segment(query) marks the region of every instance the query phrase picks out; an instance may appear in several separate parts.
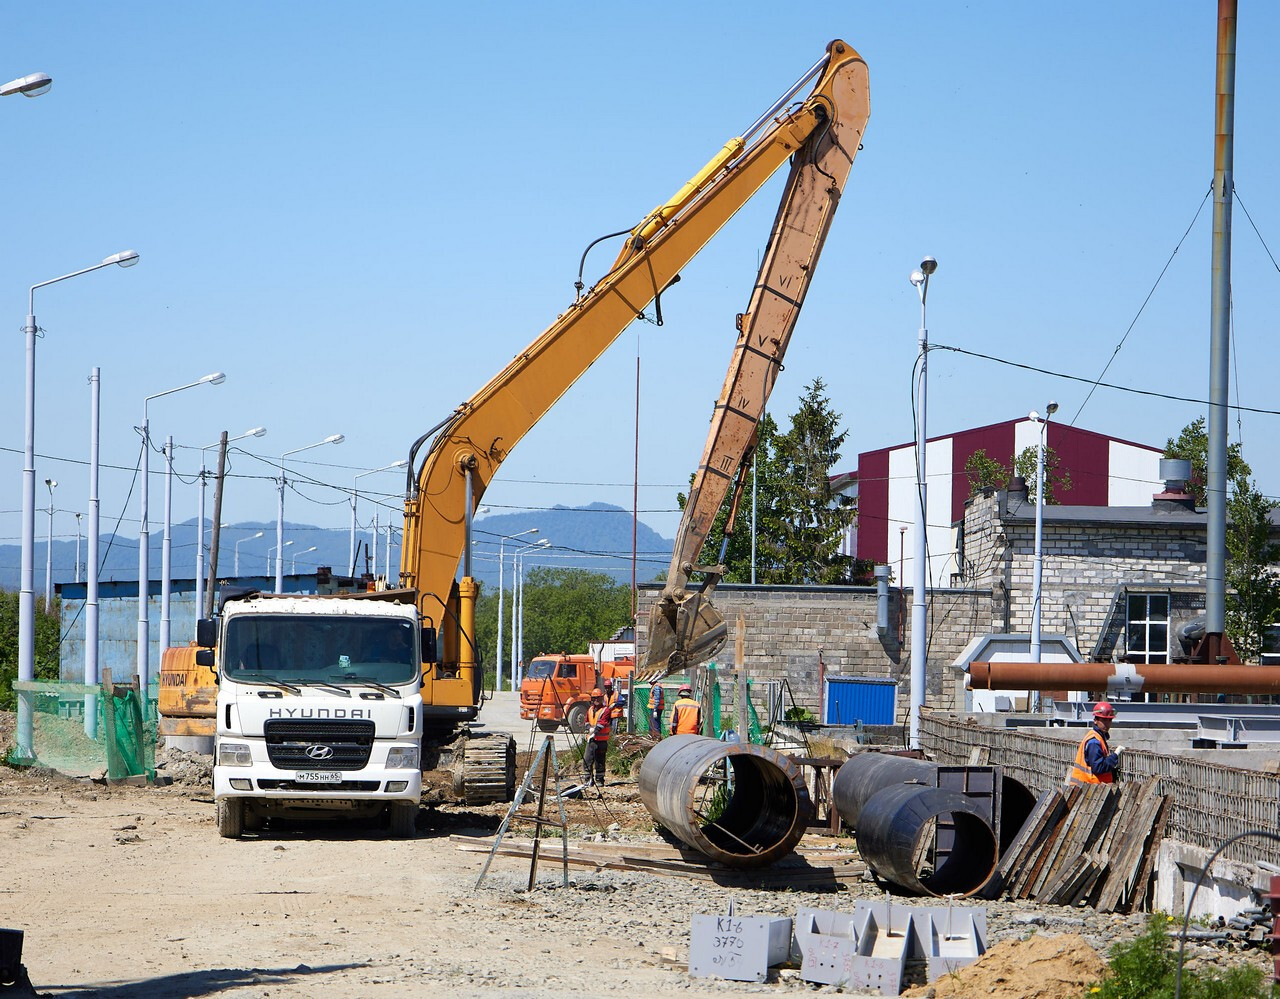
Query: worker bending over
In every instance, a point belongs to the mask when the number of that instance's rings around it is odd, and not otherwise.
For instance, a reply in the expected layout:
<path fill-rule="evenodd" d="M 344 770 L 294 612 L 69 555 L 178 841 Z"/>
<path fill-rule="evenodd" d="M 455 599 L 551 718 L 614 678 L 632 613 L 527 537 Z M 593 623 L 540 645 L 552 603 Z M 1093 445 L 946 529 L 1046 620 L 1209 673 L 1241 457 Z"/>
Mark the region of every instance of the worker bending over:
<path fill-rule="evenodd" d="M 691 686 L 685 684 L 679 688 L 677 700 L 673 706 L 671 718 L 671 735 L 688 734 L 699 735 L 702 731 L 702 711 L 700 703 L 693 699 Z"/>
<path fill-rule="evenodd" d="M 1070 783 L 1083 785 L 1102 783 L 1109 784 L 1114 782 L 1114 773 L 1125 747 L 1118 745 L 1114 751 L 1109 750 L 1108 735 L 1116 713 L 1114 708 L 1108 701 L 1098 701 L 1093 708 L 1093 724 L 1079 744 L 1074 762 L 1068 775 Z"/>

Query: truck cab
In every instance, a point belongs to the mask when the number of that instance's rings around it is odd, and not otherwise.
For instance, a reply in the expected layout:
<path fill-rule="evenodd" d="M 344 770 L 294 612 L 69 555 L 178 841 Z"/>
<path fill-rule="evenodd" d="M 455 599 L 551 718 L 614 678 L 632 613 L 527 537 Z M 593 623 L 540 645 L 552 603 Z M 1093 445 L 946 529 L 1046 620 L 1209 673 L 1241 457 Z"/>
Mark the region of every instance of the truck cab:
<path fill-rule="evenodd" d="M 202 620 L 198 626 L 198 662 L 213 666 L 218 680 L 215 745 L 214 792 L 219 834 L 233 839 L 271 817 L 345 817 L 387 815 L 393 836 L 411 837 L 421 793 L 422 679 L 424 652 L 434 656 L 434 630 L 420 628 L 416 603 L 328 596 L 282 596 L 255 594 L 224 602 L 221 618 Z"/>
<path fill-rule="evenodd" d="M 635 663 L 633 658 L 599 663 L 590 655 L 544 655 L 534 657 L 525 673 L 520 688 L 521 717 L 527 720 L 534 719 L 542 731 L 553 731 L 563 725 L 576 735 L 585 732 L 591 689 L 602 687 L 605 678 L 614 682 L 617 694 L 624 698 Z"/>

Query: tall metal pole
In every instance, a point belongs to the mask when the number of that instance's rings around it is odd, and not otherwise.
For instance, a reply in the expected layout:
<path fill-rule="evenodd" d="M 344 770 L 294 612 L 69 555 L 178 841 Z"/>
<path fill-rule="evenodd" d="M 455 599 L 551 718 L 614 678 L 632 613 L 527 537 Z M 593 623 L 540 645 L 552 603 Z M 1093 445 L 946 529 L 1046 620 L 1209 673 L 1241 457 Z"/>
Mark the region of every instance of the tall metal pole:
<path fill-rule="evenodd" d="M 81 582 L 81 564 L 82 518 L 82 513 L 76 512 L 74 515 L 76 519 L 76 525 L 77 533 L 76 537 L 75 568 L 74 580 L 77 584 Z"/>
<path fill-rule="evenodd" d="M 52 606 L 52 559 L 54 516 L 54 488 L 58 485 L 55 479 L 45 479 L 49 492 L 48 522 L 46 554 L 45 609 L 46 613 L 50 613 Z"/>
<path fill-rule="evenodd" d="M 99 628 L 98 607 L 99 543 L 100 506 L 99 502 L 100 382 L 100 368 L 95 366 L 90 376 L 91 396 L 91 431 L 90 454 L 89 527 L 86 574 L 87 585 L 85 619 L 85 648 L 84 679 L 85 685 L 96 686 L 99 680 L 98 647 Z M 85 732 L 91 738 L 97 738 L 97 695 L 87 694 L 85 706 Z"/>
<path fill-rule="evenodd" d="M 137 632 L 136 671 L 140 685 L 140 691 L 145 703 L 149 692 L 149 553 L 148 501 L 149 497 L 149 422 L 147 412 L 147 399 L 144 403 L 144 418 L 142 424 L 142 452 L 140 464 L 140 511 Z"/>
<path fill-rule="evenodd" d="M 1229 316 L 1231 272 L 1231 219 L 1233 187 L 1234 102 L 1237 0 L 1219 0 L 1218 13 L 1214 167 L 1214 206 L 1212 248 L 1210 368 L 1208 422 L 1206 597 L 1206 629 L 1208 660 L 1212 664 L 1221 653 L 1222 637 L 1225 631 L 1225 590 L 1228 408 L 1230 344 Z"/>
<path fill-rule="evenodd" d="M 197 617 L 202 616 L 204 604 L 204 594 L 205 576 L 204 553 L 205 499 L 207 473 L 204 448 L 202 449 L 199 476 L 197 531 L 195 590 L 196 597 L 195 604 Z"/>
<path fill-rule="evenodd" d="M 918 336 L 918 360 L 915 421 L 916 426 L 917 501 L 915 514 L 911 656 L 911 678 L 909 736 L 911 748 L 919 748 L 919 736 L 922 710 L 926 700 L 927 666 L 927 622 L 926 591 L 931 585 L 931 570 L 927 560 L 927 484 L 926 473 L 927 361 L 928 339 L 926 316 L 926 302 L 929 277 L 936 269 L 938 262 L 927 256 L 918 271 L 913 272 L 911 280 L 918 290 L 921 308 L 921 320 Z"/>
<path fill-rule="evenodd" d="M 213 518 L 211 526 L 210 553 L 207 584 L 202 597 L 203 602 L 197 609 L 197 616 L 213 617 L 214 597 L 219 563 L 220 545 L 220 535 L 225 476 L 225 467 L 228 439 L 227 430 L 220 434 L 217 472 L 215 483 Z"/>
<path fill-rule="evenodd" d="M 164 512 L 162 545 L 161 617 L 159 639 L 161 654 L 170 647 L 171 625 L 170 612 L 172 564 L 171 553 L 172 486 L 173 470 L 173 438 L 170 434 L 166 439 L 164 452 L 166 463 L 164 490 Z"/>

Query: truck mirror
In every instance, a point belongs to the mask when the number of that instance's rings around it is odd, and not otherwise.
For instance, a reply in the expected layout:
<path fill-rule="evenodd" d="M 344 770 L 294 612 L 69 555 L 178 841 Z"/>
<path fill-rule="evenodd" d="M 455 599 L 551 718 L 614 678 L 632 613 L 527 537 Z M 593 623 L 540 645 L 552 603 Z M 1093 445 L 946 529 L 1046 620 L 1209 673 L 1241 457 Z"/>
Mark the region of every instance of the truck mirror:
<path fill-rule="evenodd" d="M 211 649 L 217 645 L 217 618 L 202 618 L 197 621 L 196 634 L 196 645 L 202 648 Z"/>
<path fill-rule="evenodd" d="M 421 659 L 423 663 L 438 663 L 437 638 L 436 628 L 429 626 L 423 626 L 421 630 Z"/>
<path fill-rule="evenodd" d="M 205 648 L 198 648 L 195 654 L 195 659 L 196 665 L 212 669 L 215 665 L 215 653 L 213 649 Z"/>

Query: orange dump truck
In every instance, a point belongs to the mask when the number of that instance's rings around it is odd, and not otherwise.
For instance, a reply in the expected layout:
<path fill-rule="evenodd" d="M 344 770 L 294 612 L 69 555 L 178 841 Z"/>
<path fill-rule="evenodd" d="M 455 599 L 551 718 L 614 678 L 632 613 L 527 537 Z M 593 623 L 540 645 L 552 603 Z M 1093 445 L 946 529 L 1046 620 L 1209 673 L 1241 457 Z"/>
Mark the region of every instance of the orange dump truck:
<path fill-rule="evenodd" d="M 635 666 L 635 659 L 609 660 L 597 664 L 590 655 L 543 655 L 534 658 L 526 671 L 520 687 L 521 718 L 536 719 L 539 729 L 553 731 L 565 724 L 575 734 L 584 733 L 591 689 L 602 686 L 605 679 L 613 680 L 616 687 L 626 689 Z"/>

